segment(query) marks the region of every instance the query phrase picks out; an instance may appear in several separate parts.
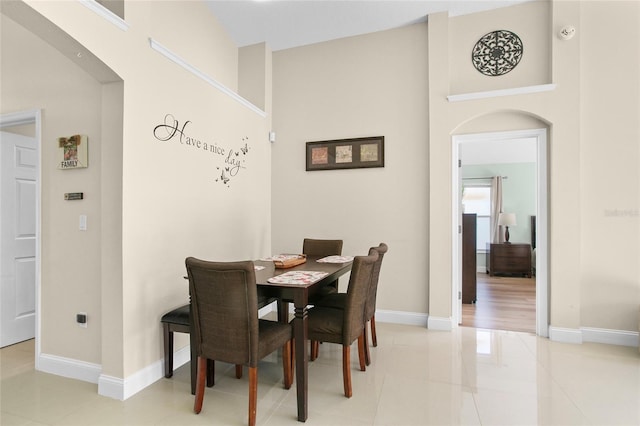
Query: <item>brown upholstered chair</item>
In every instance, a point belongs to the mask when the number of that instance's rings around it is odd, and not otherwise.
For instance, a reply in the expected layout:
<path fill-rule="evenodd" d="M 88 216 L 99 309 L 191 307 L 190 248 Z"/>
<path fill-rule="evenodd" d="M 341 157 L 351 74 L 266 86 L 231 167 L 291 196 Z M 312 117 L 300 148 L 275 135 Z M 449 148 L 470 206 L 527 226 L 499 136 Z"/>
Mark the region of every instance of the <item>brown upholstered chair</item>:
<path fill-rule="evenodd" d="M 191 334 L 190 315 L 190 305 L 186 304 L 170 311 L 164 314 L 161 318 L 161 322 L 163 329 L 164 363 L 165 378 L 171 378 L 173 374 L 174 336 L 175 332 Z M 191 393 L 195 394 L 197 366 L 195 351 L 195 344 L 191 343 L 190 356 L 191 361 L 190 365 L 191 375 Z M 276 301 L 278 298 L 271 298 L 264 294 L 258 288 L 258 307 L 259 309 Z M 237 369 L 240 378 L 242 369 Z M 208 383 L 210 387 L 213 383 Z"/>
<path fill-rule="evenodd" d="M 342 255 L 343 240 L 326 240 L 305 238 L 303 241 L 303 246 L 302 253 L 308 256 L 321 256 L 323 257 L 333 255 Z M 338 280 L 335 280 L 322 288 L 317 295 L 313 296 L 308 302 L 313 305 L 315 301 L 328 294 L 337 293 L 338 291 Z"/>
<path fill-rule="evenodd" d="M 377 345 L 377 338 L 375 324 L 375 318 L 377 291 L 381 264 L 385 254 L 388 250 L 388 246 L 384 243 L 380 243 L 378 247 L 373 247 L 369 250 L 376 250 L 379 256 L 374 266 L 371 285 L 369 290 L 365 312 L 365 318 L 370 324 L 371 330 L 372 344 L 375 348 Z M 335 293 L 328 295 L 316 302 L 316 306 L 328 307 L 332 308 L 343 309 L 346 301 L 346 293 Z M 370 364 L 370 357 L 367 331 L 365 326 L 365 353 L 366 365 Z M 318 357 L 318 345 L 314 344 L 311 349 L 312 353 L 312 358 Z"/>
<path fill-rule="evenodd" d="M 302 253 L 308 256 L 316 256 L 323 257 L 333 255 L 342 255 L 343 240 L 335 240 L 317 239 L 305 238 L 303 241 L 303 246 Z M 308 303 L 312 305 L 326 295 L 336 293 L 338 292 L 338 279 L 321 288 L 317 294 L 310 296 Z M 288 318 L 289 310 L 289 302 L 279 301 L 278 304 L 278 317 L 280 321 L 284 321 Z"/>
<path fill-rule="evenodd" d="M 237 365 L 247 365 L 249 369 L 249 426 L 255 425 L 257 404 L 257 371 L 258 361 L 279 348 L 283 348 L 283 363 L 284 385 L 286 389 L 290 389 L 292 381 L 291 356 L 292 328 L 290 324 L 258 319 L 258 307 L 257 288 L 253 261 L 235 262 L 211 262 L 188 257 L 186 263 L 190 290 L 194 341 L 198 358 L 196 392 L 194 411 L 198 414 L 202 408 L 207 372 L 207 360 L 216 360 Z"/>
<path fill-rule="evenodd" d="M 364 332 L 366 323 L 365 314 L 365 307 L 375 263 L 379 256 L 376 250 L 370 250 L 369 256 L 356 256 L 354 259 L 344 306 L 343 309 L 338 309 L 316 306 L 310 309 L 308 315 L 308 338 L 313 342 L 324 342 L 342 344 L 342 356 L 344 393 L 347 398 L 352 396 L 350 361 L 350 347 L 354 340 L 358 339 L 358 351 L 361 371 L 365 371 Z"/>

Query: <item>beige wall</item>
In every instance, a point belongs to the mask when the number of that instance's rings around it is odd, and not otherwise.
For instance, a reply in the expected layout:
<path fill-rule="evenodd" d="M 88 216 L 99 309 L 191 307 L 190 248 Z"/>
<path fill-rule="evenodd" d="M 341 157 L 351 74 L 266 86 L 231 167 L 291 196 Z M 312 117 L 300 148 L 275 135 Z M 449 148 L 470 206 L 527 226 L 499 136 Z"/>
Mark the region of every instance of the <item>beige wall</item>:
<path fill-rule="evenodd" d="M 427 89 L 426 24 L 418 24 L 399 29 L 282 51 L 274 52 L 274 129 L 278 136 L 273 146 L 272 174 L 273 224 L 273 252 L 301 250 L 303 237 L 344 239 L 343 254 L 365 255 L 370 247 L 384 241 L 390 246 L 381 275 L 378 309 L 426 313 L 428 300 L 427 271 L 427 167 Z M 378 168 L 305 172 L 305 142 L 380 135 L 385 136 L 385 168 Z M 291 205 L 291 196 L 295 197 L 295 209 Z"/>
<path fill-rule="evenodd" d="M 274 52 L 274 124 L 279 136 L 273 150 L 274 249 L 294 248 L 305 234 L 345 238 L 345 250 L 355 254 L 378 240 L 390 240 L 390 250 L 381 281 L 378 309 L 429 314 L 430 318 L 451 321 L 452 159 L 451 136 L 469 133 L 548 128 L 549 276 L 549 324 L 556 329 L 580 333 L 581 327 L 637 331 L 637 305 L 640 301 L 640 279 L 635 259 L 640 258 L 638 222 L 638 139 L 638 97 L 639 4 L 635 2 L 552 2 L 541 1 L 451 19 L 445 14 L 430 15 L 428 24 Z M 304 141 L 384 134 L 387 139 L 387 161 L 384 169 L 317 172 L 304 172 Z M 470 52 L 477 39 L 494 29 L 507 29 L 520 35 L 525 47 L 523 60 L 514 71 L 502 77 L 483 77 L 470 64 Z M 506 89 L 555 83 L 555 91 L 449 103 L 447 95 Z M 317 203 L 297 214 L 276 207 L 285 202 L 284 187 L 296 181 L 302 206 L 324 197 L 333 201 L 329 207 Z M 555 34 L 568 23 L 579 30 L 573 40 L 561 41 Z M 614 67 L 598 53 L 615 44 Z M 376 223 L 370 223 L 366 214 L 376 203 Z M 610 217 L 615 209 L 627 212 L 625 217 Z M 417 270 L 405 268 L 407 264 L 418 265 Z M 616 247 L 605 255 L 603 247 Z"/>
<path fill-rule="evenodd" d="M 48 337 L 41 340 L 42 352 L 93 363 L 100 363 L 101 357 L 100 252 L 101 222 L 100 199 L 101 148 L 103 141 L 101 135 L 101 85 L 43 41 L 2 14 L 2 81 L 2 113 L 42 108 L 43 124 L 42 128 L 41 235 L 43 257 L 41 263 L 42 273 L 41 299 L 52 303 L 42 303 L 41 318 L 42 335 Z M 57 170 L 58 156 L 57 137 L 83 134 L 89 136 L 89 168 L 73 170 Z M 89 313 L 89 329 L 80 328 L 75 323 L 75 314 L 80 311 Z M 81 201 L 63 201 L 65 192 L 83 192 L 86 199 Z M 82 233 L 77 229 L 80 214 L 87 214 L 88 230 Z"/>
<path fill-rule="evenodd" d="M 528 86 L 549 83 L 551 79 L 551 60 L 549 53 L 551 36 L 550 29 L 550 9 L 546 1 L 525 3 L 516 7 L 508 7 L 486 12 L 459 16 L 451 19 L 449 35 L 450 60 L 449 65 L 449 76 L 450 94 L 459 94 Z M 471 63 L 472 50 L 477 41 L 486 34 L 496 30 L 507 30 L 516 34 L 523 43 L 523 53 L 521 61 L 514 70 L 499 77 L 488 77 L 478 72 Z M 519 17 L 514 19 L 514 12 Z"/>
<path fill-rule="evenodd" d="M 208 75 L 215 76 L 216 80 L 233 90 L 238 91 L 238 50 L 227 33 L 223 29 L 205 2 L 197 1 L 189 1 L 188 7 L 175 7 L 181 2 L 169 1 L 149 2 L 146 7 L 135 6 L 125 3 L 126 9 L 126 20 L 130 21 L 130 16 L 135 16 L 135 20 L 149 20 L 143 24 L 148 27 L 148 36 L 155 39 L 174 52 L 178 53 L 181 58 Z"/>
<path fill-rule="evenodd" d="M 583 2 L 580 13 L 582 45 L 581 54 L 582 71 L 581 88 L 581 148 L 580 152 L 581 172 L 581 210 L 576 213 L 581 223 L 581 310 L 582 326 L 607 328 L 617 330 L 637 330 L 637 308 L 640 302 L 640 200 L 640 92 L 640 1 L 621 2 Z M 607 51 L 606 58 L 597 53 Z"/>
<path fill-rule="evenodd" d="M 53 49 L 3 17 L 2 74 L 2 113 L 43 107 L 42 304 L 42 353 L 75 362 L 82 361 L 100 367 L 101 380 L 125 398 L 161 370 L 162 348 L 160 318 L 163 313 L 188 301 L 184 262 L 186 256 L 225 260 L 234 260 L 261 257 L 271 253 L 270 145 L 267 138 L 271 119 L 253 111 L 150 48 L 150 36 L 209 76 L 235 91 L 238 78 L 237 49 L 206 14 L 211 14 L 204 4 L 176 2 L 127 2 L 126 7 L 128 30 L 121 30 L 78 2 L 29 2 L 29 5 L 80 42 L 121 76 L 124 82 L 101 85 Z M 56 171 L 52 143 L 57 136 L 86 133 L 91 141 L 89 169 Z M 183 136 L 160 141 L 169 132 L 155 127 L 164 124 L 168 113 L 176 119 Z M 62 201 L 63 192 L 85 191 L 85 200 L 76 204 Z M 75 322 L 76 312 L 88 311 L 89 327 L 83 330 Z M 77 231 L 79 213 L 88 214 L 89 230 L 85 233 Z M 205 150 L 204 145 L 224 148 L 224 155 Z M 191 28 L 176 24 L 175 18 L 191 23 Z M 242 162 L 236 174 L 230 160 Z M 188 342 L 178 337 L 176 350 Z M 232 178 L 225 184 L 221 178 L 223 172 Z M 74 268 L 68 268 L 70 254 L 76 263 Z M 24 38 L 28 45 L 9 43 Z M 249 146 L 246 156 L 239 148 Z"/>

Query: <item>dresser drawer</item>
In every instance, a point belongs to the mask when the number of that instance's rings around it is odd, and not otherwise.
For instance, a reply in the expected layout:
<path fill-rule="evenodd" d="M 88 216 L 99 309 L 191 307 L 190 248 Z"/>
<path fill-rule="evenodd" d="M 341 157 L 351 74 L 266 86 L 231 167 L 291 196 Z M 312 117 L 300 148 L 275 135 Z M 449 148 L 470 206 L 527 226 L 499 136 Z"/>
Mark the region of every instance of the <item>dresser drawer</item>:
<path fill-rule="evenodd" d="M 505 257 L 529 257 L 531 254 L 531 250 L 529 245 L 525 245 L 517 244 L 519 245 L 507 244 L 500 244 L 496 249 L 496 256 Z"/>
<path fill-rule="evenodd" d="M 509 243 L 503 244 L 489 244 L 489 254 L 487 257 L 487 271 L 492 276 L 499 273 L 512 274 L 522 274 L 531 277 L 532 268 L 531 259 L 531 247 L 529 244 Z"/>

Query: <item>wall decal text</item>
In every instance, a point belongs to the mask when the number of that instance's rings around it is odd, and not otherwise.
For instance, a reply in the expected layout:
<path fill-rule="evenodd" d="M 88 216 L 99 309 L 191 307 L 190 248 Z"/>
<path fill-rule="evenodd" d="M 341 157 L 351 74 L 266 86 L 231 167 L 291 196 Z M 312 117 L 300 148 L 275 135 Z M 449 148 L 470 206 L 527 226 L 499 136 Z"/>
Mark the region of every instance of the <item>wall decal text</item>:
<path fill-rule="evenodd" d="M 218 142 L 208 142 L 193 136 L 188 132 L 187 127 L 192 123 L 189 119 L 181 124 L 172 114 L 166 114 L 164 118 L 164 122 L 155 126 L 153 130 L 153 135 L 158 141 L 165 142 L 177 142 L 186 148 L 198 150 L 208 153 L 213 154 L 221 165 L 216 167 L 217 174 L 213 181 L 223 184 L 228 187 L 232 178 L 236 177 L 241 170 L 246 169 L 246 159 L 250 148 L 248 142 L 249 138 L 245 136 L 240 139 L 243 145 L 237 150 L 220 145 Z"/>

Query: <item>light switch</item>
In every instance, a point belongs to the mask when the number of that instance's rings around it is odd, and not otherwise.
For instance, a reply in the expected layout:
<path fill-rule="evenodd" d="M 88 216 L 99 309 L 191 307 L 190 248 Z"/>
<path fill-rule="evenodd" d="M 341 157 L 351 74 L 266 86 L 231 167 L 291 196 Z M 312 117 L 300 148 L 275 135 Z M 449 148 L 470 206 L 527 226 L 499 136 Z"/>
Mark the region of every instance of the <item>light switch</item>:
<path fill-rule="evenodd" d="M 87 229 L 87 216 L 85 215 L 80 215 L 79 220 L 79 230 L 84 231 L 88 230 Z"/>

